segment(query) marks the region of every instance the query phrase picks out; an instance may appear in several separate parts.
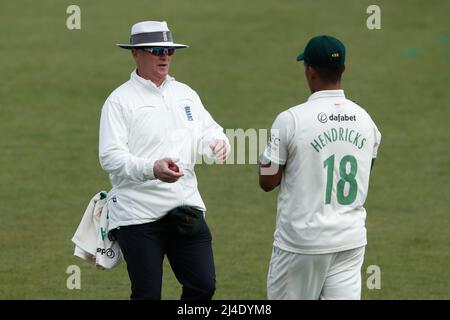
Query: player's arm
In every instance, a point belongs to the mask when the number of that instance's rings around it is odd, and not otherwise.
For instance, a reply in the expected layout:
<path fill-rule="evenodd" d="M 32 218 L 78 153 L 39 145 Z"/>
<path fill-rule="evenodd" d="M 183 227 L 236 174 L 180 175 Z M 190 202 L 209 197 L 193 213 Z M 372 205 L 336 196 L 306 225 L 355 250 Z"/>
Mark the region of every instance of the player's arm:
<path fill-rule="evenodd" d="M 381 134 L 375 124 L 373 122 L 374 129 L 373 127 L 374 139 L 374 144 L 372 158 L 371 166 L 370 170 L 372 171 L 377 155 L 378 150 L 381 140 Z"/>
<path fill-rule="evenodd" d="M 260 156 L 259 169 L 259 185 L 264 191 L 268 192 L 280 185 L 284 171 L 288 156 L 288 146 L 289 142 L 292 138 L 294 124 L 294 120 L 292 116 L 289 112 L 285 111 L 280 114 L 275 120 L 272 127 L 268 143 L 265 150 Z"/>
<path fill-rule="evenodd" d="M 272 191 L 275 188 L 280 185 L 282 177 L 284 170 L 284 166 L 278 165 L 274 163 L 268 162 L 270 163 L 264 163 L 260 160 L 259 169 L 259 184 L 262 189 L 266 192 Z"/>

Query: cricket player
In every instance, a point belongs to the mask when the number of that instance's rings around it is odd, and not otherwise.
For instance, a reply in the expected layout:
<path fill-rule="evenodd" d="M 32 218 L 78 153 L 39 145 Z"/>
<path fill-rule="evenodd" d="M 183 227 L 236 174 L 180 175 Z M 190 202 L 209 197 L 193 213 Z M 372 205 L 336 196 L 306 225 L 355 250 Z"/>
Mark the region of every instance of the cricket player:
<path fill-rule="evenodd" d="M 364 205 L 368 191 L 370 174 L 381 139 L 381 134 L 367 112 L 357 104 L 347 99 L 341 87 L 341 76 L 345 69 L 345 47 L 337 38 L 323 35 L 312 38 L 296 60 L 304 62 L 305 76 L 312 94 L 305 103 L 293 107 L 279 114 L 273 124 L 269 143 L 261 156 L 259 182 L 263 191 L 270 191 L 280 185 L 273 250 L 268 273 L 267 285 L 268 299 L 361 299 L 361 272 L 367 240 L 365 227 L 366 211 Z"/>

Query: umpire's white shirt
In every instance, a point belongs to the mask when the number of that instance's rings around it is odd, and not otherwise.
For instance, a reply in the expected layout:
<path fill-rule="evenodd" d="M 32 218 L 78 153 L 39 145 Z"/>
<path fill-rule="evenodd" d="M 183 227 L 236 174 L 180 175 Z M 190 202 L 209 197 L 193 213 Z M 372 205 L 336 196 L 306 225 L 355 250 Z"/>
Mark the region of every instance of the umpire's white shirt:
<path fill-rule="evenodd" d="M 343 90 L 327 90 L 317 92 L 311 95 L 307 102 L 284 111 L 277 117 L 273 125 L 271 139 L 264 153 L 265 157 L 278 164 L 285 165 L 285 170 L 281 181 L 278 199 L 278 207 L 274 245 L 286 251 L 305 254 L 319 254 L 337 252 L 359 247 L 366 244 L 366 231 L 365 227 L 366 211 L 363 205 L 367 196 L 372 158 L 376 158 L 377 150 L 382 136 L 376 126 L 365 110 L 345 97 Z"/>
<path fill-rule="evenodd" d="M 215 139 L 226 140 L 230 151 L 228 140 L 222 129 L 205 109 L 195 91 L 169 76 L 162 85 L 158 87 L 148 80 L 142 78 L 133 70 L 130 80 L 113 91 L 107 99 L 102 109 L 100 124 L 99 155 L 101 167 L 109 173 L 112 189 L 108 192 L 109 226 L 110 230 L 120 226 L 139 224 L 155 221 L 175 207 L 188 204 L 206 212 L 206 209 L 198 190 L 194 168 L 197 154 L 203 154 L 212 157 L 208 143 Z M 154 178 L 153 168 L 154 162 L 165 157 L 179 158 L 178 165 L 185 175 L 174 183 L 166 183 Z"/>

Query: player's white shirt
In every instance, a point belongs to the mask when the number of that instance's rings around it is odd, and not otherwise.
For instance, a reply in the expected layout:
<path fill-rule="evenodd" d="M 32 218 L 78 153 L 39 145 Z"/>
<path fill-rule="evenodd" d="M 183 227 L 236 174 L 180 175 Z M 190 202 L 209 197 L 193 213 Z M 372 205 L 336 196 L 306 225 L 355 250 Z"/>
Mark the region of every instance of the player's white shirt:
<path fill-rule="evenodd" d="M 343 90 L 328 90 L 317 92 L 311 95 L 306 103 L 294 107 L 278 115 L 272 127 L 271 138 L 263 155 L 273 162 L 285 166 L 280 186 L 274 245 L 287 251 L 305 254 L 317 254 L 343 251 L 365 245 L 367 241 L 365 223 L 366 211 L 363 206 L 367 196 L 371 164 L 372 159 L 376 157 L 381 135 L 375 124 L 365 110 L 345 97 Z"/>

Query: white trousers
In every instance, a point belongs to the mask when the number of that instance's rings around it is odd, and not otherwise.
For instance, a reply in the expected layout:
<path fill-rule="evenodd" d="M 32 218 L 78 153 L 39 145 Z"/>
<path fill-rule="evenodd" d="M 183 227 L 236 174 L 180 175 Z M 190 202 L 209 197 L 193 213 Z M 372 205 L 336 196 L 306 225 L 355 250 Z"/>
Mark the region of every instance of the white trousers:
<path fill-rule="evenodd" d="M 364 258 L 365 246 L 341 252 L 326 254 L 300 254 L 285 251 L 277 247 L 273 247 L 273 250 L 268 273 L 267 287 L 268 299 L 273 300 L 316 300 L 320 299 L 329 300 L 336 300 L 340 299 L 349 300 L 359 300 L 361 296 L 361 269 Z"/>

